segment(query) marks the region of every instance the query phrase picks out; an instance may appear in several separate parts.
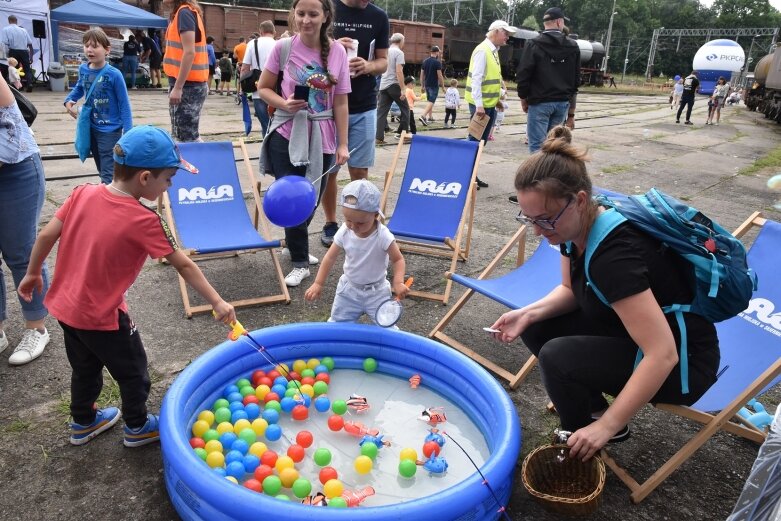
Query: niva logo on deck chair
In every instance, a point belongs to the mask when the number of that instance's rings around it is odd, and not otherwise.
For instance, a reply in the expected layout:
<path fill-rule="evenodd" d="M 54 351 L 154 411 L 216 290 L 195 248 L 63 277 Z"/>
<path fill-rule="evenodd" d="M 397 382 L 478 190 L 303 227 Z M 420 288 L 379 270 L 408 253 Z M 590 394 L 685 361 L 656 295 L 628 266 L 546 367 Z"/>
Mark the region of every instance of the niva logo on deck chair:
<path fill-rule="evenodd" d="M 421 195 L 440 197 L 457 198 L 462 188 L 461 183 L 455 182 L 448 183 L 442 182 L 438 184 L 433 180 L 422 180 L 416 177 L 412 181 L 410 185 L 409 191 Z"/>
<path fill-rule="evenodd" d="M 739 314 L 739 316 L 757 326 L 777 336 L 781 336 L 781 311 L 774 313 L 775 307 L 773 302 L 764 298 L 755 298 L 751 300 L 747 309 Z M 752 317 L 753 313 L 757 318 Z"/>
<path fill-rule="evenodd" d="M 178 200 L 179 204 L 199 204 L 215 202 L 224 202 L 233 200 L 234 194 L 232 185 L 221 185 L 217 187 L 213 186 L 207 190 L 205 187 L 194 187 L 190 189 L 180 188 L 178 192 Z"/>

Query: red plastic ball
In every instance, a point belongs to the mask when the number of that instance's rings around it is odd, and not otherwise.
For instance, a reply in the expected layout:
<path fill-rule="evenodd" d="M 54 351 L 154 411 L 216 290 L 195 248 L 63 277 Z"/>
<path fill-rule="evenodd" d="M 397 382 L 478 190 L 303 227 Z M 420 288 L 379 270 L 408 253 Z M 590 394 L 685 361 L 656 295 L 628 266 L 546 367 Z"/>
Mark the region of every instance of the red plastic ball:
<path fill-rule="evenodd" d="M 274 472 L 273 467 L 273 463 L 271 467 L 267 464 L 262 464 L 257 467 L 254 472 L 254 476 L 256 480 L 262 483 L 263 480 Z"/>
<path fill-rule="evenodd" d="M 245 406 L 251 403 L 259 404 L 259 400 L 256 395 L 252 394 L 248 394 L 250 395 L 245 396 L 243 400 L 243 403 Z"/>
<path fill-rule="evenodd" d="M 287 378 L 290 382 L 290 380 L 295 380 L 300 381 L 301 379 L 301 375 L 298 373 L 294 371 L 290 371 L 287 376 Z"/>
<path fill-rule="evenodd" d="M 265 403 L 269 403 L 268 402 L 273 400 L 279 402 L 280 398 L 278 394 L 274 392 L 270 392 L 266 394 L 267 395 L 263 398 L 264 402 Z"/>
<path fill-rule="evenodd" d="M 328 426 L 331 431 L 337 432 L 341 430 L 344 426 L 344 420 L 341 416 L 337 415 L 331 415 L 328 420 Z"/>
<path fill-rule="evenodd" d="M 254 387 L 257 387 L 258 383 L 260 379 L 266 376 L 266 375 L 265 371 L 261 370 L 257 370 L 252 373 L 251 378 L 251 383 L 252 381 Z"/>
<path fill-rule="evenodd" d="M 338 479 L 338 473 L 333 467 L 327 466 L 321 469 L 319 473 L 319 478 L 320 482 L 324 485 L 328 481 L 332 479 Z"/>
<path fill-rule="evenodd" d="M 202 438 L 194 437 L 189 440 L 190 445 L 193 449 L 198 448 L 204 448 L 205 446 L 205 442 Z"/>
<path fill-rule="evenodd" d="M 260 378 L 258 382 L 258 386 L 261 385 L 265 385 L 269 387 L 270 389 L 273 385 L 273 380 L 266 375 L 265 377 Z"/>
<path fill-rule="evenodd" d="M 278 456 L 276 452 L 271 450 L 268 450 L 262 454 L 260 459 L 262 464 L 272 468 L 275 466 Z"/>
<path fill-rule="evenodd" d="M 330 377 L 328 373 L 322 372 L 324 373 L 320 373 L 315 376 L 315 381 L 323 381 L 328 384 L 330 384 Z"/>
<path fill-rule="evenodd" d="M 307 431 L 300 431 L 296 436 L 296 443 L 305 448 L 309 448 L 313 442 L 313 436 L 311 432 Z"/>
<path fill-rule="evenodd" d="M 423 444 L 423 451 L 424 455 L 428 458 L 433 454 L 436 456 L 438 456 L 442 448 L 434 441 L 430 441 Z"/>
<path fill-rule="evenodd" d="M 303 377 L 300 382 L 303 385 L 314 385 L 315 381 L 316 380 L 312 377 Z"/>
<path fill-rule="evenodd" d="M 263 492 L 261 481 L 251 478 L 246 480 L 243 484 L 244 487 L 259 493 Z"/>
<path fill-rule="evenodd" d="M 272 370 L 267 373 L 267 377 L 269 378 L 273 381 L 278 377 L 281 375 L 279 371 L 275 370 Z"/>
<path fill-rule="evenodd" d="M 296 463 L 302 462 L 305 456 L 305 451 L 303 446 L 296 444 L 294 444 L 289 447 L 287 451 L 287 455 Z"/>
<path fill-rule="evenodd" d="M 305 406 L 300 404 L 295 406 L 292 410 L 291 415 L 294 420 L 302 421 L 308 419 L 308 408 Z"/>

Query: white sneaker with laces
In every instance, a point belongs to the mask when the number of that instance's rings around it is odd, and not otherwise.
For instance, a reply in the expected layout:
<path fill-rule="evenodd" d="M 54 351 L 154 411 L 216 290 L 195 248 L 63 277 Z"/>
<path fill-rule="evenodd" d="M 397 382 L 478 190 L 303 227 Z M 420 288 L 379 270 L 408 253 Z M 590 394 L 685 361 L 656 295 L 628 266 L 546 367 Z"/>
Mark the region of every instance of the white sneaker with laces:
<path fill-rule="evenodd" d="M 280 251 L 280 256 L 287 258 L 290 258 L 290 252 L 288 248 L 282 248 Z M 319 263 L 319 259 L 313 255 L 309 254 L 309 264 L 312 265 L 316 265 Z"/>
<path fill-rule="evenodd" d="M 307 268 L 294 268 L 285 278 L 285 282 L 288 287 L 295 287 L 301 284 L 302 281 L 310 276 L 310 270 Z"/>
<path fill-rule="evenodd" d="M 9 346 L 9 342 L 6 335 L 5 335 L 4 331 L 0 331 L 0 353 L 1 353 Z"/>
<path fill-rule="evenodd" d="M 36 329 L 26 329 L 21 340 L 10 357 L 8 361 L 10 365 L 24 365 L 39 357 L 43 353 L 45 346 L 49 343 L 50 335 L 46 329 L 42 334 Z"/>

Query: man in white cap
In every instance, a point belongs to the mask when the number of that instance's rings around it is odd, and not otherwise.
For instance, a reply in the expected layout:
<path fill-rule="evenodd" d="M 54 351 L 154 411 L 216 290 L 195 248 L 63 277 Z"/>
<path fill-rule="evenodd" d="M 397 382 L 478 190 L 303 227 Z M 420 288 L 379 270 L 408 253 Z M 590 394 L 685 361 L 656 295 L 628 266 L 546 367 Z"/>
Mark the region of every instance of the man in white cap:
<path fill-rule="evenodd" d="M 490 118 L 483 133 L 482 140 L 486 143 L 496 118 L 496 108 L 500 95 L 502 77 L 498 51 L 500 47 L 507 44 L 509 37 L 515 34 L 518 29 L 501 20 L 496 20 L 490 26 L 485 39 L 472 51 L 467 81 L 465 99 L 469 105 L 470 118 L 476 114 L 479 119 Z M 478 188 L 489 186 L 478 178 L 477 180 Z M 469 140 L 476 140 L 470 135 Z"/>

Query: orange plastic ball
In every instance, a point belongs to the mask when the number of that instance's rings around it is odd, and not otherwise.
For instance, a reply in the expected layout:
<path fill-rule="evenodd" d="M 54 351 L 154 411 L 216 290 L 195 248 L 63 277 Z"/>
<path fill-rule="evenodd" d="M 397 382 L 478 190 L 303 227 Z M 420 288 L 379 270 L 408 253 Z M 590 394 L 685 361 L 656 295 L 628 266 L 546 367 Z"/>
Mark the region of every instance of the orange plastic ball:
<path fill-rule="evenodd" d="M 344 420 L 341 416 L 337 415 L 331 415 L 328 420 L 328 426 L 331 431 L 337 432 L 341 430 L 344 426 Z"/>

